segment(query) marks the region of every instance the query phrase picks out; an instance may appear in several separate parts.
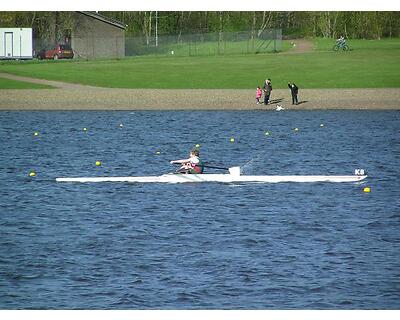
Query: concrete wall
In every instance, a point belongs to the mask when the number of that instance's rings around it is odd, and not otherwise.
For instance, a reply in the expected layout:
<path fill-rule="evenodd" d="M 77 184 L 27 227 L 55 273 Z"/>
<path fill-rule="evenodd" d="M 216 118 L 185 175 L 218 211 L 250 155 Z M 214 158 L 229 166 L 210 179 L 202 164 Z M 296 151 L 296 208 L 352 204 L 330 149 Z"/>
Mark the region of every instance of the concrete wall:
<path fill-rule="evenodd" d="M 120 58 L 125 56 L 125 37 L 123 29 L 84 15 L 79 13 L 74 13 L 74 26 L 72 29 L 71 38 L 71 45 L 77 57 L 84 58 Z"/>

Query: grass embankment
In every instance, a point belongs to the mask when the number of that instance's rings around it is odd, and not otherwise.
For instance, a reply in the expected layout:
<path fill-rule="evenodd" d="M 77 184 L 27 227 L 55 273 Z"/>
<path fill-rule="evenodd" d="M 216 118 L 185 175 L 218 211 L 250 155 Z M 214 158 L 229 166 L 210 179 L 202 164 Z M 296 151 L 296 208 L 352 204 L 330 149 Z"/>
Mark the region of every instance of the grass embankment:
<path fill-rule="evenodd" d="M 254 54 L 267 53 L 290 50 L 292 46 L 289 41 L 286 40 L 274 42 L 273 40 L 261 40 L 255 39 L 253 42 L 251 39 L 243 41 L 205 41 L 176 43 L 160 44 L 157 49 L 153 46 L 149 47 L 136 43 L 130 43 L 128 38 L 126 47 L 128 52 L 141 52 L 141 55 L 147 54 L 148 56 L 173 55 L 176 57 L 203 56 L 207 56 L 241 54 Z"/>
<path fill-rule="evenodd" d="M 24 76 L 104 87 L 119 88 L 162 88 L 183 89 L 187 88 L 222 89 L 250 89 L 262 84 L 265 78 L 271 78 L 274 88 L 286 88 L 288 81 L 294 81 L 302 88 L 400 88 L 400 39 L 382 40 L 348 40 L 348 45 L 354 50 L 347 52 L 334 52 L 330 50 L 335 41 L 323 39 L 315 39 L 315 51 L 309 53 L 287 54 L 267 54 L 194 57 L 135 57 L 118 60 L 68 61 L 38 61 L 11 63 L 1 63 L 1 71 Z"/>
<path fill-rule="evenodd" d="M 400 50 L 400 38 L 387 38 L 379 40 L 374 40 L 354 39 L 346 40 L 351 50 L 355 50 L 359 51 L 360 50 L 364 51 L 365 50 L 369 52 L 376 50 Z M 335 40 L 323 38 L 316 38 L 312 41 L 314 41 L 314 50 L 319 51 L 331 51 L 335 43 Z"/>
<path fill-rule="evenodd" d="M 16 81 L 8 79 L 2 78 L 0 76 L 0 88 L 3 89 L 47 89 L 52 88 L 52 87 L 44 85 L 31 83 L 19 81 Z"/>

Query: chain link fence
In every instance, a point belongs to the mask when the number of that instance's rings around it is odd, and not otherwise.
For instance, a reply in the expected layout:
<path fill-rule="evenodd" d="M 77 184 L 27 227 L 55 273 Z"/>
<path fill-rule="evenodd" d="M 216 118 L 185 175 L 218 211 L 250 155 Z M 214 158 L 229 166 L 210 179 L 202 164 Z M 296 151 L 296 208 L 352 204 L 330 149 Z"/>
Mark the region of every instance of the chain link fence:
<path fill-rule="evenodd" d="M 69 41 L 64 41 L 55 42 L 54 40 L 33 38 L 33 48 L 34 56 L 37 56 L 41 51 L 53 50 L 56 46 L 56 44 L 69 45 L 72 49 L 74 54 L 74 58 L 86 59 L 103 58 L 123 58 L 125 54 L 125 41 L 124 37 L 88 37 L 82 38 L 74 37 Z"/>
<path fill-rule="evenodd" d="M 259 33 L 250 31 L 213 33 L 163 35 L 147 37 L 133 37 L 125 39 L 125 56 L 150 55 L 164 55 L 187 56 L 207 56 L 258 53 L 277 52 L 282 50 L 282 29 L 269 29 Z"/>
<path fill-rule="evenodd" d="M 77 38 L 73 37 L 67 41 L 60 41 L 61 44 L 69 44 L 74 52 L 75 58 L 91 59 L 104 57 L 109 58 L 120 58 L 124 56 L 154 55 L 171 56 L 208 56 L 259 53 L 278 52 L 282 50 L 282 29 L 269 29 L 259 33 L 250 31 L 232 32 L 223 32 L 187 34 L 161 35 L 156 38 L 155 35 L 148 37 L 105 37 L 100 34 L 96 34 L 91 37 L 83 38 Z M 33 38 L 33 43 L 34 55 L 36 56 L 40 51 L 54 49 L 56 43 L 54 40 Z"/>

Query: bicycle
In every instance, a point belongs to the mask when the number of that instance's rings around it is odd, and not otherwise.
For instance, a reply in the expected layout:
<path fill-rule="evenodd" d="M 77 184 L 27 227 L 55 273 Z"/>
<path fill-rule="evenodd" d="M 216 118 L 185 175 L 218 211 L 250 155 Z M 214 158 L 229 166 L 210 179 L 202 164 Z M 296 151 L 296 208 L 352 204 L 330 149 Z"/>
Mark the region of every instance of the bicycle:
<path fill-rule="evenodd" d="M 333 46 L 332 50 L 335 51 L 343 50 L 344 51 L 349 51 L 350 49 L 348 45 L 347 46 L 346 42 L 338 42 Z"/>

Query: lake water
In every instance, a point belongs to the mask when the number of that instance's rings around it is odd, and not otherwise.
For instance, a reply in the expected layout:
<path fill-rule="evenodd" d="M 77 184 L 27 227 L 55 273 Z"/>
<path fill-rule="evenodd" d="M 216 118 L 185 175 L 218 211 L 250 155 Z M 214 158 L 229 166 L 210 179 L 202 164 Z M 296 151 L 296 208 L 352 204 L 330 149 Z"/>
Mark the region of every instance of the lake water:
<path fill-rule="evenodd" d="M 0 112 L 0 309 L 400 309 L 400 111 L 296 111 L 290 112 L 240 111 L 111 112 Z M 157 175 L 175 170 L 168 160 L 185 158 L 189 150 L 199 143 L 202 159 L 211 164 L 230 166 L 240 165 L 246 174 L 347 174 L 352 175 L 355 169 L 364 168 L 369 176 L 364 183 L 194 184 L 143 184 L 109 183 L 87 184 L 55 183 L 55 177 Z M 372 188 L 370 193 L 362 192 L 365 186 Z M 35 178 L 27 175 L 32 171 L 37 172 Z"/>

